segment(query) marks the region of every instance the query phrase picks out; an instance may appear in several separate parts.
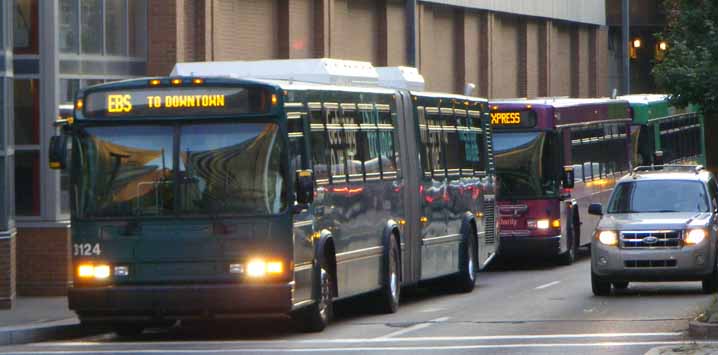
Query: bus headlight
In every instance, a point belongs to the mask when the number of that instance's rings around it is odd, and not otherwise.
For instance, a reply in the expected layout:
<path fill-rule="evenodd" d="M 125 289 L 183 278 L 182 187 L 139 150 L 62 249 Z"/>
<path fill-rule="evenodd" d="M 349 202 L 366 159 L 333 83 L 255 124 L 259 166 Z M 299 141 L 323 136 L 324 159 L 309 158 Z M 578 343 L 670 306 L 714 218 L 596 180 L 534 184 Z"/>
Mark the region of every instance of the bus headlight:
<path fill-rule="evenodd" d="M 105 264 L 80 264 L 77 268 L 77 274 L 79 278 L 84 279 L 89 279 L 93 278 L 99 280 L 103 280 L 109 278 L 111 274 L 111 270 L 109 265 Z"/>
<path fill-rule="evenodd" d="M 537 228 L 540 229 L 544 230 L 549 228 L 550 226 L 550 221 L 547 219 L 540 219 L 542 220 L 537 220 L 536 223 Z"/>
<path fill-rule="evenodd" d="M 284 270 L 284 265 L 282 261 L 278 260 L 266 260 L 259 258 L 251 260 L 246 264 L 246 268 L 243 269 L 249 277 L 255 278 L 259 278 L 267 276 L 272 276 L 281 275 Z"/>
<path fill-rule="evenodd" d="M 705 230 L 703 229 L 694 229 L 688 231 L 684 240 L 685 243 L 689 245 L 694 245 L 698 244 L 704 240 L 707 234 Z"/>
<path fill-rule="evenodd" d="M 599 232 L 597 238 L 602 244 L 610 246 L 614 246 L 618 244 L 618 237 L 616 232 L 607 230 L 604 230 Z"/>

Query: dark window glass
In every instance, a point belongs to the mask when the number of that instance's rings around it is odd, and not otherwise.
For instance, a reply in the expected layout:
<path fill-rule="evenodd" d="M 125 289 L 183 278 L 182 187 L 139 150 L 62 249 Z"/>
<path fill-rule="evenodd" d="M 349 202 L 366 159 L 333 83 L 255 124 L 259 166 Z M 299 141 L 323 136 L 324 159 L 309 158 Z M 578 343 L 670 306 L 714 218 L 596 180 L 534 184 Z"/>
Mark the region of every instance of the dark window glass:
<path fill-rule="evenodd" d="M 39 144 L 39 111 L 38 102 L 39 96 L 38 79 L 16 79 L 14 82 L 14 113 L 15 145 L 30 145 Z"/>
<path fill-rule="evenodd" d="M 522 198 L 544 198 L 558 196 L 558 174 L 560 147 L 555 133 L 539 132 L 501 132 L 494 133 L 493 140 L 500 191 L 501 197 Z"/>
<path fill-rule="evenodd" d="M 287 178 L 281 164 L 282 140 L 278 136 L 278 126 L 272 123 L 242 124 L 202 124 L 182 126 L 180 135 L 179 184 L 181 212 L 205 214 L 234 213 L 249 215 L 277 214 L 285 209 L 287 205 L 285 189 Z"/>
<path fill-rule="evenodd" d="M 76 94 L 79 89 L 80 83 L 80 79 L 60 79 L 60 103 L 70 103 L 74 102 Z"/>
<path fill-rule="evenodd" d="M 428 138 L 427 147 L 427 155 L 430 168 L 434 178 L 443 179 L 445 175 L 445 169 L 443 153 L 443 147 L 446 144 L 447 136 L 443 130 L 441 124 L 441 119 L 438 113 L 434 114 L 429 113 L 427 116 Z"/>
<path fill-rule="evenodd" d="M 315 178 L 318 183 L 327 183 L 329 180 L 329 168 L 328 164 L 329 144 L 326 130 L 323 124 L 312 123 L 310 127 L 311 133 L 311 141 L 312 167 Z M 312 112 L 312 117 L 315 117 L 315 113 L 322 113 L 318 111 L 316 112 Z"/>
<path fill-rule="evenodd" d="M 396 177 L 398 169 L 397 166 L 397 157 L 394 140 L 395 136 L 394 123 L 392 112 L 382 110 L 377 112 L 378 116 L 379 128 L 380 156 L 382 173 L 385 178 L 392 179 Z"/>
<path fill-rule="evenodd" d="M 61 52 L 68 53 L 77 53 L 79 45 L 78 26 L 78 0 L 59 0 L 59 48 Z"/>
<path fill-rule="evenodd" d="M 102 23 L 103 19 L 102 15 L 101 0 L 81 0 L 81 52 L 87 54 L 102 54 L 103 48 L 103 40 L 102 36 L 103 32 Z"/>
<path fill-rule="evenodd" d="M 127 54 L 126 46 L 127 26 L 126 2 L 122 0 L 105 1 L 105 24 L 106 28 L 105 32 L 106 38 L 105 37 L 106 55 L 119 55 L 123 56 Z"/>
<path fill-rule="evenodd" d="M 361 128 L 357 136 L 357 142 L 358 158 L 364 163 L 364 173 L 367 180 L 379 179 L 381 170 L 379 159 L 380 152 L 379 141 L 379 131 L 377 125 L 377 116 L 375 111 L 371 110 L 362 110 L 358 112 L 357 123 Z"/>
<path fill-rule="evenodd" d="M 40 216 L 40 176 L 39 155 L 39 151 L 15 151 L 15 202 L 17 215 L 22 216 Z"/>
<path fill-rule="evenodd" d="M 38 47 L 38 0 L 15 0 L 14 33 L 14 45 L 15 53 L 22 54 L 36 54 Z"/>
<path fill-rule="evenodd" d="M 348 140 L 342 128 L 342 120 L 337 110 L 327 110 L 325 112 L 327 120 L 327 133 L 329 144 L 330 162 L 332 181 L 337 182 L 346 179 L 346 152 L 349 147 L 348 144 Z"/>
<path fill-rule="evenodd" d="M 653 212 L 709 212 L 708 196 L 702 183 L 697 181 L 663 180 L 646 180 L 644 181 L 631 181 L 622 183 L 617 186 L 611 198 L 608 209 L 608 213 L 630 213 Z"/>
<path fill-rule="evenodd" d="M 429 177 L 432 176 L 430 164 L 429 139 L 429 132 L 427 124 L 426 115 L 426 110 L 422 107 L 417 107 L 417 122 L 419 126 L 420 145 L 419 149 L 421 157 L 422 170 L 425 177 Z"/>

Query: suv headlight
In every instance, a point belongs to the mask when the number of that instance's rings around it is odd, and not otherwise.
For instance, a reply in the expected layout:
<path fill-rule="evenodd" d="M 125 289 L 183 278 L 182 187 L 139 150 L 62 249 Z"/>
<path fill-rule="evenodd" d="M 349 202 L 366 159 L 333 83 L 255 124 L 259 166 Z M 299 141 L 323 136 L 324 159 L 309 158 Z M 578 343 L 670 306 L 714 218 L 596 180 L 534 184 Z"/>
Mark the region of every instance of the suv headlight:
<path fill-rule="evenodd" d="M 690 245 L 694 245 L 698 244 L 704 240 L 706 238 L 707 234 L 705 230 L 703 229 L 691 229 L 693 230 L 688 230 L 684 239 L 684 243 Z"/>
<path fill-rule="evenodd" d="M 602 244 L 610 246 L 614 246 L 618 244 L 618 236 L 616 232 L 608 230 L 603 230 L 605 231 L 599 231 L 597 234 L 597 238 Z"/>

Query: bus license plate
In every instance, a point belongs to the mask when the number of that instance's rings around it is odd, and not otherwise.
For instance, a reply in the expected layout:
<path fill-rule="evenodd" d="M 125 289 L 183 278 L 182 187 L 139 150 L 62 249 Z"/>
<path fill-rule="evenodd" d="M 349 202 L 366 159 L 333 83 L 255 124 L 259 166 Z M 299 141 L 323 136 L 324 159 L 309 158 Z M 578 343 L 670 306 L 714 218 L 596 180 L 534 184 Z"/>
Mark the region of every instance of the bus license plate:
<path fill-rule="evenodd" d="M 500 224 L 501 226 L 510 227 L 515 227 L 518 223 L 517 219 L 513 218 L 500 218 Z"/>

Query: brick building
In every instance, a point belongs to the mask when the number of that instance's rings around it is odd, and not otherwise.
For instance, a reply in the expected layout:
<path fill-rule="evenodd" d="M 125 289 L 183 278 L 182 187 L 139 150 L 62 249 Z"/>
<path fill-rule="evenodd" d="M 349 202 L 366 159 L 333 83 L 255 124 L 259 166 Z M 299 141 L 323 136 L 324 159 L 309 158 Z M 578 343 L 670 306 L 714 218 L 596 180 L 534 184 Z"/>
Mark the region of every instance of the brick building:
<path fill-rule="evenodd" d="M 0 308 L 11 306 L 15 295 L 62 295 L 70 282 L 69 195 L 67 178 L 47 168 L 47 146 L 59 103 L 69 102 L 78 88 L 95 83 L 142 75 L 167 75 L 176 61 L 240 60 L 325 57 L 371 61 L 376 66 L 416 65 L 424 76 L 429 90 L 461 92 L 468 81 L 477 84 L 477 95 L 492 98 L 506 97 L 567 96 L 585 97 L 607 95 L 608 31 L 605 26 L 605 0 L 332 0 L 9 0 L 0 2 L 0 101 L 4 102 L 0 114 L 0 210 Z"/>

